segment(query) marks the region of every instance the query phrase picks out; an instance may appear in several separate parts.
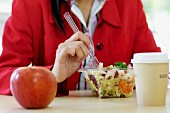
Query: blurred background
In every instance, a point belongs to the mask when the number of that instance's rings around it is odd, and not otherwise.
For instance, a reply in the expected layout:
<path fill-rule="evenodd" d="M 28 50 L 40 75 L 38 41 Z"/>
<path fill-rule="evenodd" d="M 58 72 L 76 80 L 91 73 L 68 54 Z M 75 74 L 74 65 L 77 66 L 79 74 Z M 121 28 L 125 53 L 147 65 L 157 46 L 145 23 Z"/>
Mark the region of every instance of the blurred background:
<path fill-rule="evenodd" d="M 2 38 L 3 30 L 5 22 L 10 15 L 11 11 L 12 7 L 11 9 L 12 1 L 13 0 L 0 0 L 0 55 L 2 51 Z"/>
<path fill-rule="evenodd" d="M 144 8 L 146 15 L 148 24 L 154 35 L 154 37 L 158 46 L 160 46 L 163 52 L 167 52 L 169 55 L 169 59 L 170 57 L 170 0 L 142 0 L 144 7 Z"/>
<path fill-rule="evenodd" d="M 158 46 L 160 46 L 163 52 L 167 52 L 169 55 L 170 58 L 170 1 L 168 0 L 142 0 L 144 7 L 145 12 L 146 14 L 147 20 L 149 27 L 153 33 L 154 35 L 154 37 Z M 9 17 L 11 10 L 11 8 L 12 0 L 0 0 L 0 54 L 2 50 L 2 44 L 1 46 L 2 40 L 1 41 L 2 37 L 3 29 L 6 19 Z"/>

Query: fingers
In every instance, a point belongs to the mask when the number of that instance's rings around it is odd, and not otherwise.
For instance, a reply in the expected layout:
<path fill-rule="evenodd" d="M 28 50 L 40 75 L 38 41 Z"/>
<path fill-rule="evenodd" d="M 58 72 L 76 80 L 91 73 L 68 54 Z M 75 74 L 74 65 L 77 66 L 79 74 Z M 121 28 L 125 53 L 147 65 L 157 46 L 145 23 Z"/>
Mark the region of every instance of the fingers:
<path fill-rule="evenodd" d="M 60 44 L 57 50 L 57 53 L 58 57 L 61 62 L 65 60 L 68 55 L 72 56 L 73 58 L 74 56 L 77 61 L 81 61 L 85 59 L 88 55 L 88 49 L 86 45 L 81 41 L 72 41 L 74 42 L 64 43 Z"/>
<path fill-rule="evenodd" d="M 84 60 L 88 55 L 88 49 L 86 45 L 81 41 L 78 41 L 76 45 L 74 46 L 76 47 L 73 46 L 75 49 L 76 54 L 78 58 L 78 60 Z"/>
<path fill-rule="evenodd" d="M 58 46 L 57 53 L 59 59 L 60 57 L 61 62 L 65 60 L 66 60 L 66 56 L 67 58 L 71 56 L 74 57 L 75 57 L 75 60 L 76 58 L 78 62 L 79 60 L 81 61 L 85 59 L 88 55 L 89 52 L 88 52 L 92 47 L 92 46 L 87 33 L 83 34 L 82 32 L 79 32 L 73 35 L 63 43 L 62 43 Z"/>
<path fill-rule="evenodd" d="M 79 32 L 76 33 L 69 38 L 69 39 L 65 41 L 67 43 L 73 41 L 82 41 L 90 50 L 92 48 L 91 41 L 90 43 L 89 35 L 87 34 L 83 34 L 83 33 L 79 31 Z"/>
<path fill-rule="evenodd" d="M 73 56 L 75 56 L 75 49 L 71 49 L 73 48 L 70 46 L 66 46 L 68 47 L 65 47 L 61 50 L 63 51 L 57 52 L 57 56 L 56 54 L 58 60 L 57 61 L 62 64 L 63 63 L 65 62 L 68 56 L 68 55 Z"/>

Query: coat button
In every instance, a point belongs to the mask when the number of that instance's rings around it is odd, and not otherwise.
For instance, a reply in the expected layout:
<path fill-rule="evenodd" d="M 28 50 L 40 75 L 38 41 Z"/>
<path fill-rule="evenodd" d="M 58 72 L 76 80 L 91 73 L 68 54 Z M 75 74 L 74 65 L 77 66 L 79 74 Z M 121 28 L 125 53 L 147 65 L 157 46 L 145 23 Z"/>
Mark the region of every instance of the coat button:
<path fill-rule="evenodd" d="M 102 50 L 104 47 L 105 46 L 101 43 L 98 43 L 97 46 L 97 50 Z"/>

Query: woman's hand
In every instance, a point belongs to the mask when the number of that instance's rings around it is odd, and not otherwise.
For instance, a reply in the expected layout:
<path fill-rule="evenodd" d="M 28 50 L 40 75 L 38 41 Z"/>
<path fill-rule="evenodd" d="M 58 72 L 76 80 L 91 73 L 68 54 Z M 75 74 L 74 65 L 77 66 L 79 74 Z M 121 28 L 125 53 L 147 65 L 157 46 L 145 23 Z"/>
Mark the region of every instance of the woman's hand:
<path fill-rule="evenodd" d="M 84 59 L 88 56 L 88 49 L 91 49 L 91 46 L 90 41 L 88 35 L 89 34 L 84 34 L 81 32 L 77 32 L 71 37 L 63 43 L 60 44 L 56 52 L 56 57 L 53 69 L 52 70 L 53 73 L 56 77 L 58 83 L 63 81 L 67 78 L 71 76 L 80 66 L 80 65 Z"/>

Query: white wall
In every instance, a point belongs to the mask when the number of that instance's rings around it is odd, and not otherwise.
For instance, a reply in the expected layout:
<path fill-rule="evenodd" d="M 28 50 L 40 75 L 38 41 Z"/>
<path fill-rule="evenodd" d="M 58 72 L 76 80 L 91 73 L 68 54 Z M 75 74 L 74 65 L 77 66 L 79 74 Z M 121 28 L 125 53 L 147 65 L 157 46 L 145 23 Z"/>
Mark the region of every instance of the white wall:
<path fill-rule="evenodd" d="M 11 5 L 12 7 L 12 1 L 14 0 L 0 0 L 0 54 L 2 50 L 2 36 L 5 22 L 9 16 L 12 8 Z"/>
<path fill-rule="evenodd" d="M 10 14 L 11 13 L 4 12 L 0 12 L 0 54 L 2 51 L 2 36 L 5 23 L 8 18 Z"/>
<path fill-rule="evenodd" d="M 6 21 L 10 14 L 8 13 L 6 13 L 2 12 L 4 13 L 0 12 L 0 36 L 2 36 L 4 25 Z"/>

